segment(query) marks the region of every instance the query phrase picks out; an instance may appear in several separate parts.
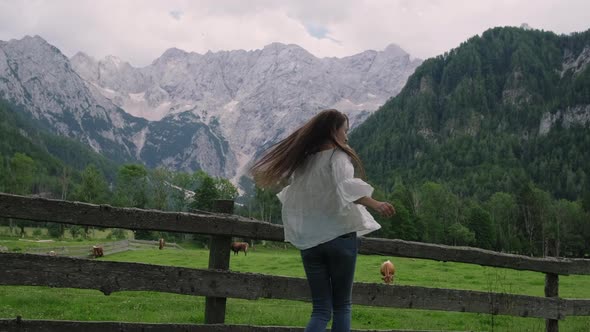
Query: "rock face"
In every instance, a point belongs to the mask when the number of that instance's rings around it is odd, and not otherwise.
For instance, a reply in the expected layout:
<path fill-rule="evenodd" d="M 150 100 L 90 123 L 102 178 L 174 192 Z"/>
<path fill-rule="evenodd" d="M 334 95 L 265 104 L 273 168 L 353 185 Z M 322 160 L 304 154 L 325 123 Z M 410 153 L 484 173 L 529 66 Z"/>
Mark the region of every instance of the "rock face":
<path fill-rule="evenodd" d="M 390 45 L 383 51 L 368 51 L 345 58 L 316 58 L 299 46 L 274 43 L 255 51 L 229 51 L 201 54 L 185 52 L 172 47 L 147 67 L 135 68 L 112 55 L 98 61 L 80 52 L 69 59 L 39 37 L 27 38 L 0 43 L 0 92 L 39 118 L 46 118 L 49 125 L 59 132 L 86 141 L 98 151 L 105 151 L 106 141 L 120 147 L 121 159 L 137 159 L 151 167 L 162 166 L 188 171 L 203 169 L 213 175 L 232 177 L 242 175 L 249 161 L 264 148 L 280 139 L 322 109 L 336 108 L 350 115 L 352 127 L 361 122 L 389 98 L 396 95 L 421 61 L 411 57 L 397 45 Z M 95 119 L 96 125 L 79 125 L 55 116 L 64 112 L 75 114 L 74 119 Z M 44 77 L 40 83 L 29 83 L 38 75 Z"/>
<path fill-rule="evenodd" d="M 590 105 L 579 105 L 575 107 L 569 107 L 564 110 L 558 110 L 554 113 L 548 112 L 544 113 L 541 119 L 539 127 L 539 135 L 546 135 L 556 123 L 560 123 L 564 128 L 568 128 L 574 125 L 578 125 L 585 126 L 590 124 Z"/>
<path fill-rule="evenodd" d="M 130 138 L 135 130 L 147 124 L 147 120 L 131 116 L 116 106 L 81 78 L 72 68 L 68 59 L 56 48 L 52 46 L 36 35 L 35 37 L 26 37 L 21 40 L 0 43 L 0 97 L 20 106 L 31 115 L 59 134 L 76 138 L 109 157 L 119 161 L 130 160 L 131 153 L 136 147 Z"/>

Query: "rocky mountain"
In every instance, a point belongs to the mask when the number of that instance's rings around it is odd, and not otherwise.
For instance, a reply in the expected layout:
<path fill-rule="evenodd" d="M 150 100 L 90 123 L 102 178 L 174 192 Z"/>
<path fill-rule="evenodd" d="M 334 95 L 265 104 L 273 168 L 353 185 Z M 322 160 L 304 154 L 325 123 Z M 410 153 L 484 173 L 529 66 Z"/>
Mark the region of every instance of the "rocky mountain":
<path fill-rule="evenodd" d="M 388 99 L 399 92 L 409 76 L 420 63 L 396 45 L 391 45 L 382 51 L 368 51 L 345 58 L 317 58 L 299 46 L 274 43 L 259 50 L 211 52 L 205 54 L 189 53 L 172 47 L 147 67 L 136 68 L 112 55 L 99 60 L 79 52 L 69 60 L 57 49 L 38 37 L 26 37 L 21 40 L 0 42 L 0 96 L 18 104 L 61 134 L 79 138 L 95 149 L 119 160 L 137 160 L 151 167 L 164 166 L 184 171 L 202 169 L 213 175 L 232 177 L 243 174 L 246 164 L 262 149 L 283 137 L 321 109 L 337 108 L 349 114 L 353 126 L 361 122 Z"/>
<path fill-rule="evenodd" d="M 136 129 L 146 125 L 147 121 L 127 114 L 89 86 L 71 67 L 69 60 L 58 49 L 37 37 L 26 37 L 19 41 L 0 42 L 0 97 L 18 105 L 55 132 L 65 136 L 74 137 L 110 158 L 118 161 L 129 160 L 130 152 L 136 148 L 131 138 Z"/>

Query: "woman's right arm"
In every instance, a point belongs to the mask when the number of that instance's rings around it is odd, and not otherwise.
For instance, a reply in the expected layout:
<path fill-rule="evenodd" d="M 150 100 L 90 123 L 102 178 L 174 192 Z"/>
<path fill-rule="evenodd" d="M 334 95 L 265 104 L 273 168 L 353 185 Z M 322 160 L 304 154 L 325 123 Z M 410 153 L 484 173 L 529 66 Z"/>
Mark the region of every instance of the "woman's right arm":
<path fill-rule="evenodd" d="M 396 213 L 395 209 L 391 203 L 378 201 L 371 197 L 365 196 L 353 202 L 355 203 L 363 205 L 376 211 L 383 216 L 388 217 L 392 216 Z"/>
<path fill-rule="evenodd" d="M 343 207 L 351 202 L 363 205 L 370 208 L 387 217 L 391 216 L 395 213 L 395 209 L 390 203 L 378 201 L 372 198 L 373 188 L 368 184 L 360 179 L 354 177 L 354 168 L 348 156 L 344 152 L 336 151 L 332 163 L 333 173 L 338 189 L 339 194 Z"/>

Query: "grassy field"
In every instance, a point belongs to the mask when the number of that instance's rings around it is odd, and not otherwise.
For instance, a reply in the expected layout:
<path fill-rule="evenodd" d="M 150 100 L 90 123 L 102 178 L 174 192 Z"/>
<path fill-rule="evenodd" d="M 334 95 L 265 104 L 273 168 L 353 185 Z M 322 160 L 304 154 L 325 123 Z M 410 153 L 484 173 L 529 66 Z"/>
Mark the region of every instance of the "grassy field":
<path fill-rule="evenodd" d="M 0 290 L 0 317 L 11 318 L 21 315 L 25 319 L 103 320 L 118 321 L 202 323 L 204 318 L 204 298 L 152 292 L 121 292 L 106 296 L 97 291 L 70 289 L 54 289 L 43 287 L 24 287 L 2 286 Z M 390 259 L 395 263 L 397 271 L 396 284 L 462 289 L 544 296 L 544 274 L 531 272 L 482 267 L 468 264 L 439 262 L 415 259 L 361 255 L 358 260 L 355 280 L 362 282 L 380 282 L 379 267 L 383 260 Z M 353 307 L 353 328 L 366 329 L 423 329 L 497 331 L 545 331 L 544 320 L 539 319 L 437 311 L 407 310 L 357 306 Z M 249 300 L 228 299 L 226 322 L 240 324 L 304 326 L 310 313 L 311 305 L 303 302 L 280 300 Z M 231 256 L 231 270 L 299 277 L 305 277 L 298 251 L 291 249 L 275 249 L 258 247 L 247 255 Z M 208 251 L 201 249 L 179 250 L 151 250 L 132 251 L 104 257 L 105 260 L 135 262 L 198 268 L 207 268 Z M 567 298 L 590 298 L 590 276 L 561 276 L 560 281 L 560 296 Z M 590 317 L 570 317 L 560 322 L 560 331 L 590 331 Z M 3 244 L 10 248 L 10 243 Z"/>
<path fill-rule="evenodd" d="M 55 250 L 58 252 L 64 247 L 75 247 L 85 246 L 89 248 L 94 245 L 115 241 L 115 238 L 108 238 L 111 233 L 111 229 L 91 229 L 88 238 L 84 238 L 80 236 L 73 240 L 71 234 L 66 232 L 63 239 L 53 239 L 47 233 L 47 229 L 41 228 L 25 227 L 25 238 L 19 238 L 20 232 L 20 228 L 15 228 L 11 231 L 9 227 L 5 226 L 0 226 L 0 251 L 8 249 L 11 252 L 35 252 L 29 249 L 49 248 L 46 250 Z M 124 232 L 127 237 L 133 237 L 133 232 L 125 230 Z"/>
<path fill-rule="evenodd" d="M 102 241 L 107 240 L 113 229 L 109 228 L 101 229 L 95 228 L 91 228 L 89 234 L 89 239 L 85 240 L 80 237 L 73 239 L 69 231 L 64 232 L 63 245 L 80 245 L 80 242 L 88 241 L 95 243 L 98 241 Z M 25 239 L 30 240 L 41 240 L 45 239 L 49 240 L 54 239 L 48 235 L 48 229 L 41 227 L 25 227 Z M 0 241 L 5 240 L 12 241 L 16 237 L 20 235 L 20 228 L 17 227 L 11 228 L 7 226 L 0 226 Z M 128 230 L 123 230 L 127 238 L 133 237 L 133 232 Z M 56 243 L 59 240 L 55 240 Z"/>

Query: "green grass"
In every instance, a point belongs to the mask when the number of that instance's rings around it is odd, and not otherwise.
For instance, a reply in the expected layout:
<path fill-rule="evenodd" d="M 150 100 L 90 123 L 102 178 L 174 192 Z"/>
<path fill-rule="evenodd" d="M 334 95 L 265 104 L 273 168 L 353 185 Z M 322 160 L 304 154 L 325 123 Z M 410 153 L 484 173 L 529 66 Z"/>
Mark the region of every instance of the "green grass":
<path fill-rule="evenodd" d="M 47 235 L 47 230 L 43 228 L 39 228 L 42 232 L 42 236 L 34 236 L 32 235 L 34 228 L 25 227 L 26 238 L 20 239 L 13 235 L 9 237 L 9 227 L 0 226 L 0 248 L 5 248 L 10 252 L 25 252 L 29 249 L 44 248 L 54 248 L 70 246 L 88 246 L 115 241 L 114 239 L 107 239 L 108 234 L 110 234 L 111 229 L 99 230 L 97 229 L 91 230 L 91 236 L 87 239 L 79 237 L 75 240 L 71 239 L 71 235 L 67 232 L 64 239 L 53 239 Z M 45 242 L 42 240 L 52 240 L 49 242 Z M 18 229 L 18 233 L 20 234 L 20 229 Z M 36 242 L 39 240 L 44 242 Z"/>
<path fill-rule="evenodd" d="M 204 298 L 153 292 L 121 292 L 106 296 L 97 291 L 70 289 L 53 289 L 45 287 L 28 287 L 4 286 L 0 289 L 0 317 L 13 318 L 20 315 L 27 319 L 100 320 L 146 322 L 202 323 L 204 318 Z M 458 263 L 447 263 L 416 259 L 360 255 L 358 259 L 355 280 L 359 282 L 380 282 L 379 267 L 382 260 L 391 259 L 397 267 L 396 284 L 499 292 L 543 296 L 544 288 L 544 274 L 524 271 L 483 267 Z M 353 306 L 353 328 L 366 329 L 418 329 L 520 331 L 544 331 L 544 320 L 539 319 L 479 314 Z M 240 324 L 304 326 L 312 309 L 310 303 L 282 300 L 252 300 L 228 299 L 226 322 Z M 305 277 L 299 254 L 296 250 L 258 247 L 247 255 L 231 256 L 230 270 L 296 277 Z M 104 260 L 134 262 L 197 268 L 207 268 L 209 251 L 201 249 L 181 250 L 150 250 L 131 251 L 105 257 Z M 567 298 L 590 298 L 590 276 L 560 276 L 560 296 Z M 590 317 L 570 317 L 560 322 L 560 331 L 590 331 Z"/>
<path fill-rule="evenodd" d="M 23 252 L 28 249 L 41 248 L 70 247 L 75 246 L 90 246 L 95 245 L 100 243 L 104 243 L 111 242 L 111 240 L 83 240 L 73 241 L 57 240 L 50 242 L 38 242 L 20 241 L 16 242 L 13 240 L 0 239 L 0 246 L 8 248 L 8 251 L 13 252 Z"/>

